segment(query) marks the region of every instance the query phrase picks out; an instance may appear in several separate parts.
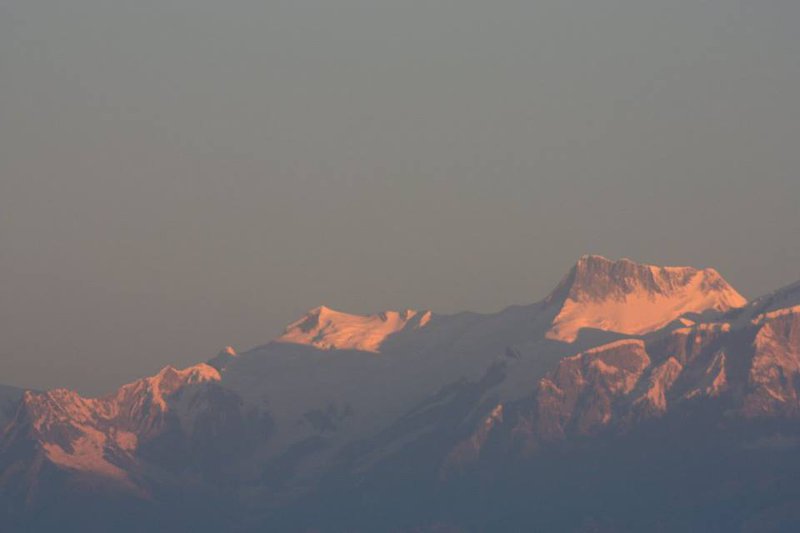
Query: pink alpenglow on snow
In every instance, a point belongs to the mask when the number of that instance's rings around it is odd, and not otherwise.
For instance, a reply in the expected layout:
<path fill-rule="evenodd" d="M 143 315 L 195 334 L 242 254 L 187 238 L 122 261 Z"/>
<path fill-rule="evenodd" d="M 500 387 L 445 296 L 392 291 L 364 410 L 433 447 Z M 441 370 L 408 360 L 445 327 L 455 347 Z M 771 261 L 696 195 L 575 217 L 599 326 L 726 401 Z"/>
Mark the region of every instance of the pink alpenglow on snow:
<path fill-rule="evenodd" d="M 392 335 L 409 327 L 418 328 L 426 326 L 430 320 L 431 313 L 411 310 L 401 311 L 388 311 L 366 316 L 343 313 L 321 306 L 311 311 L 303 318 L 289 325 L 283 335 L 276 340 L 280 342 L 311 345 L 321 349 L 357 350 L 368 352 L 379 353 L 381 345 Z"/>
<path fill-rule="evenodd" d="M 698 269 L 690 267 L 663 267 L 636 263 L 627 259 L 612 261 L 600 256 L 588 255 L 581 258 L 549 298 L 551 302 L 564 302 L 546 337 L 573 343 L 581 329 L 590 328 L 633 335 L 645 334 L 661 328 L 685 313 L 700 313 L 710 310 L 723 312 L 743 306 L 748 302 L 713 269 Z"/>
<path fill-rule="evenodd" d="M 9 435 L 30 425 L 28 437 L 40 443 L 44 455 L 52 463 L 70 471 L 88 473 L 117 480 L 127 488 L 139 492 L 126 471 L 117 464 L 122 457 L 127 462 L 135 454 L 140 436 L 148 434 L 163 422 L 163 416 L 168 410 L 167 398 L 184 387 L 221 380 L 219 372 L 208 364 L 202 363 L 183 369 L 176 369 L 168 365 L 157 374 L 122 386 L 115 394 L 102 398 L 84 398 L 75 392 L 63 388 L 41 393 L 25 392 L 15 419 L 7 429 Z M 116 462 L 108 458 L 116 456 Z"/>

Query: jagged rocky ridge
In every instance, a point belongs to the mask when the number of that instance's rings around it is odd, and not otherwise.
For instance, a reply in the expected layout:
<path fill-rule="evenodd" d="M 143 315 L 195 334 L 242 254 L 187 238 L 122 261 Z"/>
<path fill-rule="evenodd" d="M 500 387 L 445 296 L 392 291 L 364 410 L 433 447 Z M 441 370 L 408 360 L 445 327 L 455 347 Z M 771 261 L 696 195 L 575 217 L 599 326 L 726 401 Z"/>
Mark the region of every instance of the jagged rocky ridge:
<path fill-rule="evenodd" d="M 0 444 L 0 500 L 10 520 L 29 525 L 30 516 L 67 516 L 77 521 L 91 509 L 90 499 L 111 494 L 124 506 L 143 506 L 141 524 L 153 517 L 176 516 L 181 503 L 212 497 L 226 504 L 213 515 L 225 516 L 226 528 L 258 529 L 265 525 L 315 528 L 324 523 L 306 523 L 290 510 L 299 506 L 332 512 L 325 503 L 360 486 L 402 487 L 406 478 L 415 480 L 417 492 L 476 478 L 477 472 L 498 471 L 510 461 L 529 465 L 551 452 L 577 443 L 626 435 L 682 413 L 709 412 L 716 423 L 795 419 L 800 409 L 797 386 L 800 381 L 800 293 L 794 285 L 748 304 L 715 270 L 652 266 L 585 255 L 546 300 L 533 305 L 513 307 L 492 315 L 465 313 L 449 317 L 411 310 L 360 317 L 319 307 L 295 323 L 278 340 L 238 355 L 228 348 L 207 363 L 183 370 L 166 368 L 156 376 L 128 384 L 106 399 L 87 399 L 67 390 L 23 394 L 4 430 Z M 67 513 L 54 496 L 71 489 L 77 501 Z M 376 523 L 364 518 L 354 529 L 375 530 Z M 212 528 L 211 516 L 200 513 L 199 522 Z M 419 527 L 438 518 L 417 516 Z M 190 524 L 194 518 L 182 517 L 177 523 Z"/>
<path fill-rule="evenodd" d="M 721 419 L 793 418 L 800 414 L 800 305 L 757 315 L 747 322 L 721 320 L 662 330 L 643 338 L 625 339 L 602 345 L 562 359 L 553 370 L 540 379 L 530 396 L 515 402 L 499 403 L 474 434 L 453 449 L 446 464 L 451 467 L 463 466 L 465 462 L 478 460 L 482 446 L 490 437 L 487 432 L 501 433 L 509 452 L 530 454 L 543 447 L 552 446 L 572 437 L 589 437 L 605 432 L 624 432 L 644 420 L 663 416 L 669 411 L 690 410 L 704 402 L 718 406 Z"/>

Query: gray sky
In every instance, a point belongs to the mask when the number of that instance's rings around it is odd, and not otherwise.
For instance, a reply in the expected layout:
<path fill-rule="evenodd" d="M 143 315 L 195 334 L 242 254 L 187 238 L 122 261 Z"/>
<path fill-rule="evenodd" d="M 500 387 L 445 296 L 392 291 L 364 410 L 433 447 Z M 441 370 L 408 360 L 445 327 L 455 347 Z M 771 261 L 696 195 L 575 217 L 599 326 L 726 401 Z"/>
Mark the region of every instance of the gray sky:
<path fill-rule="evenodd" d="M 169 364 L 184 365 L 206 359 L 227 343 L 242 350 L 268 340 L 307 309 L 323 303 L 352 313 L 410 307 L 439 311 L 489 311 L 542 298 L 581 254 L 589 252 L 656 263 L 714 266 L 749 298 L 800 278 L 800 3 L 795 0 L 547 0 L 543 1 L 427 0 L 2 0 L 0 12 L 0 382 L 31 387 L 64 386 L 96 394 Z"/>

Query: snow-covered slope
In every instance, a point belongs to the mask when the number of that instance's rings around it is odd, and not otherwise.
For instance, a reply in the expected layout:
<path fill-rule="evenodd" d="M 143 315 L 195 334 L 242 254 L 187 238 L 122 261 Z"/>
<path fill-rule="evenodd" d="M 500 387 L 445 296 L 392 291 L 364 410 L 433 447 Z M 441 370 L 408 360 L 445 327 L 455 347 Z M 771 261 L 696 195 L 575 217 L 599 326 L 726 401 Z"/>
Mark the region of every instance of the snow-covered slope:
<path fill-rule="evenodd" d="M 595 347 L 562 359 L 532 387 L 530 397 L 486 406 L 485 410 L 492 422 L 490 429 L 528 453 L 574 437 L 586 438 L 604 432 L 623 432 L 642 421 L 662 417 L 669 413 L 714 409 L 725 420 L 785 420 L 800 417 L 800 305 L 777 309 L 770 305 L 770 311 L 758 314 L 745 321 L 731 315 L 681 328 L 666 328 L 644 338 L 628 338 Z M 469 437 L 453 447 L 445 463 L 447 469 L 458 469 L 478 460 L 488 439 L 486 422 L 477 423 Z M 779 291 L 771 295 L 770 301 L 792 302 L 788 295 Z M 499 411 L 505 415 L 499 423 L 493 415 Z"/>
<path fill-rule="evenodd" d="M 378 353 L 382 345 L 390 336 L 408 328 L 420 328 L 425 326 L 431 318 L 431 313 L 408 310 L 402 312 L 388 311 L 368 316 L 354 315 L 340 312 L 321 306 L 309 312 L 306 316 L 291 324 L 277 341 L 289 343 L 306 344 L 322 349 L 355 350 Z"/>
<path fill-rule="evenodd" d="M 448 316 L 408 310 L 360 316 L 319 307 L 288 326 L 284 334 L 267 344 L 239 353 L 228 347 L 208 362 L 182 370 L 168 369 L 125 386 L 109 397 L 91 400 L 65 390 L 27 394 L 0 444 L 0 464 L 51 464 L 61 471 L 103 478 L 133 492 L 170 482 L 246 484 L 254 505 L 313 486 L 329 469 L 345 464 L 363 471 L 411 445 L 431 439 L 437 446 L 424 452 L 448 465 L 481 458 L 483 444 L 510 428 L 533 447 L 577 434 L 585 436 L 610 426 L 655 416 L 691 399 L 718 397 L 730 388 L 727 370 L 734 351 L 712 351 L 713 344 L 745 330 L 758 338 L 758 350 L 741 356 L 755 360 L 750 399 L 737 407 L 739 413 L 757 413 L 791 404 L 792 391 L 771 377 L 797 373 L 796 340 L 779 321 L 788 319 L 755 311 L 722 314 L 746 303 L 715 271 L 680 267 L 658 267 L 585 255 L 546 300 L 489 314 L 463 313 Z M 21 463 L 3 450 L 39 450 Z M 769 305 L 770 313 L 788 312 L 773 302 L 789 301 L 778 294 Z"/>
<path fill-rule="evenodd" d="M 6 427 L 3 437 L 3 447 L 7 450 L 22 442 L 28 442 L 40 452 L 31 464 L 35 465 L 43 460 L 57 467 L 82 476 L 93 477 L 135 493 L 142 493 L 135 481 L 137 470 L 137 451 L 142 442 L 159 434 L 164 427 L 169 412 L 168 399 L 187 386 L 220 380 L 219 371 L 207 364 L 201 363 L 182 370 L 167 366 L 157 374 L 123 386 L 114 394 L 104 398 L 84 398 L 75 392 L 65 389 L 57 389 L 40 393 L 25 391 L 13 418 Z"/>
<path fill-rule="evenodd" d="M 370 437 L 423 402 L 461 383 L 479 383 L 491 365 L 501 365 L 505 375 L 483 393 L 509 402 L 529 393 L 538 380 L 563 357 L 619 337 L 625 333 L 644 333 L 677 320 L 683 313 L 726 310 L 745 301 L 714 271 L 685 268 L 659 268 L 624 260 L 616 262 L 595 256 L 583 257 L 548 299 L 532 305 L 511 307 L 494 314 L 465 313 L 449 316 L 412 312 L 357 316 L 319 307 L 288 327 L 286 333 L 274 342 L 236 356 L 223 371 L 222 385 L 236 393 L 246 403 L 268 411 L 277 429 L 264 448 L 264 457 L 278 458 L 291 451 L 295 443 L 318 439 L 321 447 L 305 457 L 311 476 L 316 467 L 350 443 Z M 575 334 L 585 326 L 599 330 L 580 339 L 552 334 L 568 330 Z"/>
<path fill-rule="evenodd" d="M 493 314 L 465 313 L 449 316 L 413 311 L 390 311 L 368 316 L 352 315 L 320 306 L 287 327 L 284 334 L 270 343 L 238 355 L 230 346 L 207 363 L 180 371 L 168 368 L 156 375 L 122 387 L 115 395 L 102 399 L 85 399 L 67 390 L 27 396 L 24 406 L 49 460 L 68 469 L 94 469 L 109 476 L 120 474 L 106 456 L 134 458 L 140 445 L 165 430 L 167 416 L 183 425 L 180 430 L 189 436 L 200 408 L 214 409 L 213 400 L 205 397 L 191 404 L 177 399 L 176 393 L 188 385 L 216 381 L 238 408 L 258 411 L 268 418 L 274 430 L 258 451 L 258 461 L 278 460 L 302 442 L 316 441 L 318 446 L 309 448 L 296 470 L 313 476 L 318 466 L 351 443 L 376 434 L 422 402 L 460 383 L 480 382 L 489 367 L 504 368 L 504 376 L 484 391 L 502 401 L 512 401 L 530 392 L 532 385 L 563 357 L 626 333 L 643 333 L 675 320 L 687 311 L 725 310 L 744 301 L 715 271 L 686 268 L 659 268 L 624 260 L 615 262 L 596 256 L 584 256 L 546 301 L 526 306 L 515 306 Z M 575 342 L 581 328 L 605 329 L 606 333 Z M 65 442 L 47 439 L 54 433 L 71 435 Z"/>
<path fill-rule="evenodd" d="M 744 307 L 730 311 L 726 317 L 739 323 L 746 323 L 754 320 L 758 317 L 777 310 L 779 311 L 800 305 L 800 282 L 796 282 L 753 300 Z"/>
<path fill-rule="evenodd" d="M 686 313 L 700 313 L 711 310 L 722 312 L 745 305 L 746 300 L 713 269 L 700 270 L 689 267 L 660 267 L 635 263 L 627 259 L 612 261 L 600 256 L 583 256 L 549 299 L 561 305 L 560 310 L 547 334 L 548 338 L 570 342 L 574 341 L 582 329 L 588 328 L 634 335 L 641 335 L 660 328 Z"/>

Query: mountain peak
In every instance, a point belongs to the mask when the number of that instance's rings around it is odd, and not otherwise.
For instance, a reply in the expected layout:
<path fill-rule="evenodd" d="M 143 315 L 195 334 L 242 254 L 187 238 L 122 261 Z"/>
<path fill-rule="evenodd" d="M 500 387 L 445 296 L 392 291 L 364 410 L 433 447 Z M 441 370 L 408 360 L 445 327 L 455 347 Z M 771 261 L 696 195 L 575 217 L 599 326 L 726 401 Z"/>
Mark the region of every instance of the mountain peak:
<path fill-rule="evenodd" d="M 431 312 L 420 312 L 408 309 L 403 311 L 386 311 L 371 315 L 355 315 L 334 310 L 325 306 L 320 306 L 309 311 L 304 317 L 288 326 L 282 336 L 276 340 L 280 342 L 311 345 L 321 349 L 348 349 L 378 353 L 383 342 L 391 335 L 409 327 L 424 327 L 430 319 Z"/>
<path fill-rule="evenodd" d="M 238 356 L 238 354 L 232 346 L 227 346 L 220 350 L 215 357 L 207 361 L 206 363 L 220 372 L 224 370 L 230 362 Z"/>
<path fill-rule="evenodd" d="M 237 356 L 237 352 L 235 350 L 232 346 L 227 346 L 221 350 L 218 355 L 226 355 L 231 357 L 235 357 Z"/>
<path fill-rule="evenodd" d="M 554 339 L 573 342 L 582 328 L 593 328 L 627 334 L 643 334 L 664 326 L 684 313 L 700 313 L 708 310 L 725 311 L 745 305 L 746 300 L 713 268 L 700 269 L 683 266 L 660 266 L 638 263 L 626 258 L 614 261 L 598 255 L 583 255 L 545 302 L 561 307 L 548 337 Z"/>

